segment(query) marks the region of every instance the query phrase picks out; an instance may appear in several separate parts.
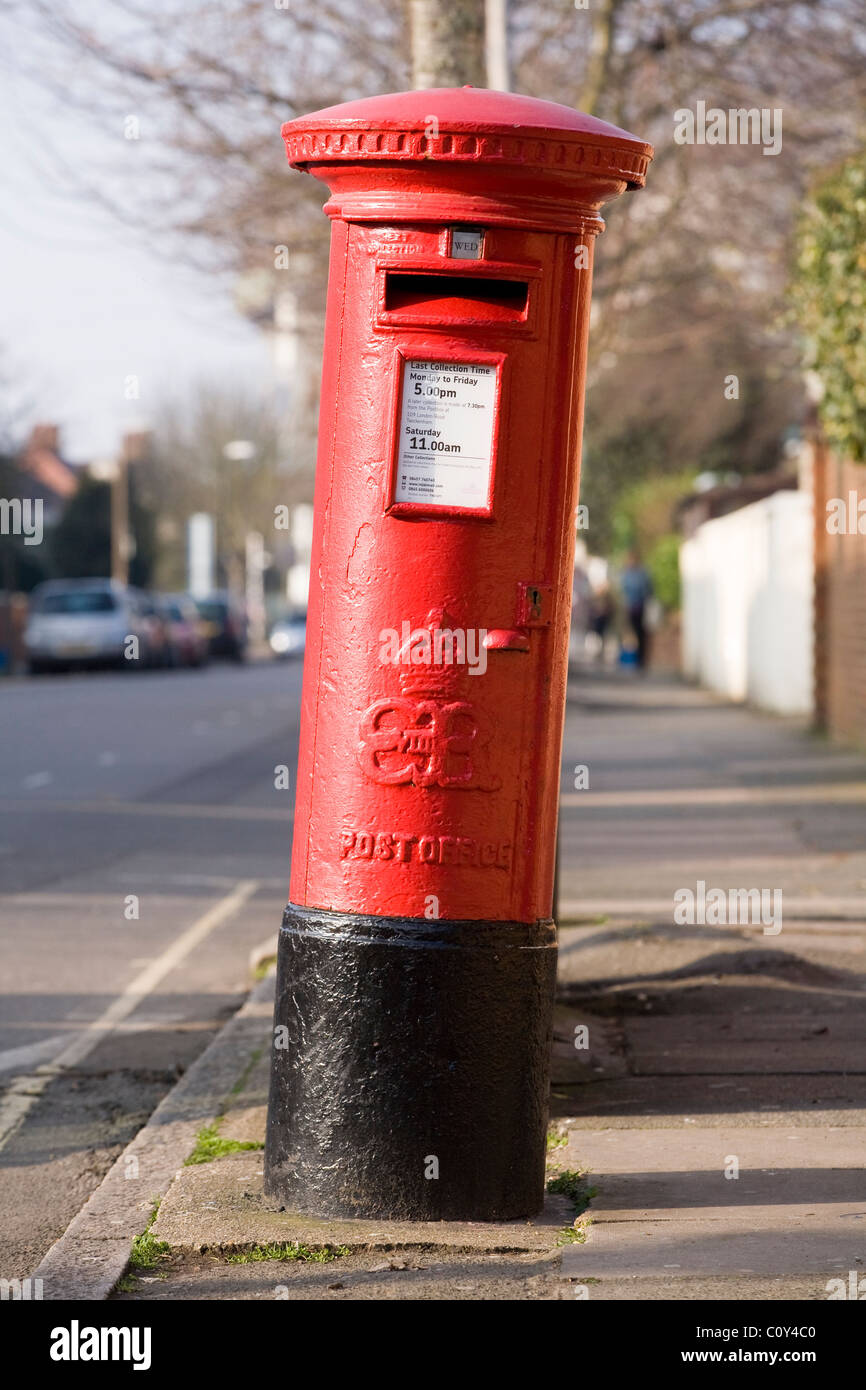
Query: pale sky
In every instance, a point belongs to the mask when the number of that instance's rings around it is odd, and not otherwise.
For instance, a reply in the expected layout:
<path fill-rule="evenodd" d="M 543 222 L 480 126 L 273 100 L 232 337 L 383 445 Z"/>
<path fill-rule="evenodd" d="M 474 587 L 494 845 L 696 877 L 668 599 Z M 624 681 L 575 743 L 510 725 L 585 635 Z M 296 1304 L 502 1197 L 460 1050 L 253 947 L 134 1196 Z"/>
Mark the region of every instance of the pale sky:
<path fill-rule="evenodd" d="M 114 154 L 109 141 L 75 117 L 52 108 L 51 98 L 35 96 L 31 85 L 5 77 L 0 87 L 0 136 L 3 194 L 0 204 L 0 343 L 4 395 L 26 403 L 25 426 L 37 419 L 62 426 L 63 452 L 74 461 L 112 455 L 124 430 L 147 425 L 148 414 L 162 391 L 182 392 L 185 383 L 206 377 L 214 381 L 272 381 L 271 355 L 264 335 L 233 311 L 229 282 L 215 284 L 190 270 L 173 267 L 84 194 L 73 200 L 57 191 L 50 149 L 85 169 L 90 157 L 104 166 Z M 124 379 L 132 373 L 140 378 L 141 399 L 124 400 Z"/>

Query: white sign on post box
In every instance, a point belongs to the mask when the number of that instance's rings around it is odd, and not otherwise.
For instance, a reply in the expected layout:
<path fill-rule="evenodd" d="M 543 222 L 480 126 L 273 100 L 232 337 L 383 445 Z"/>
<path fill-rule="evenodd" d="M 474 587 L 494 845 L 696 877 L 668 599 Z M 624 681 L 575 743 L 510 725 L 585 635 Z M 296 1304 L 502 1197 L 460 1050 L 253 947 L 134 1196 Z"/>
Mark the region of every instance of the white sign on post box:
<path fill-rule="evenodd" d="M 397 503 L 421 503 L 448 508 L 484 509 L 489 505 L 497 379 L 496 367 L 488 364 L 407 360 L 404 365 L 393 501 Z"/>

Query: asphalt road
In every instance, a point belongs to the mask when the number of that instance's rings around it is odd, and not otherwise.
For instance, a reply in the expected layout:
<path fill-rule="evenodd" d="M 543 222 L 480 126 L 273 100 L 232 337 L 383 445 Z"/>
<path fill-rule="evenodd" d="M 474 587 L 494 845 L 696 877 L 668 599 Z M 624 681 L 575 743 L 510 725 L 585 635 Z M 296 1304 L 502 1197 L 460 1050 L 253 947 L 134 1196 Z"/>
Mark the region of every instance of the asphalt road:
<path fill-rule="evenodd" d="M 4 682 L 0 687 L 0 979 L 0 1278 L 22 1277 L 31 1271 L 177 1077 L 199 1053 L 249 989 L 249 953 L 276 931 L 287 892 L 301 664 L 266 662 L 239 667 L 215 664 L 203 672 L 109 673 Z M 275 768 L 289 767 L 289 789 L 275 786 Z"/>

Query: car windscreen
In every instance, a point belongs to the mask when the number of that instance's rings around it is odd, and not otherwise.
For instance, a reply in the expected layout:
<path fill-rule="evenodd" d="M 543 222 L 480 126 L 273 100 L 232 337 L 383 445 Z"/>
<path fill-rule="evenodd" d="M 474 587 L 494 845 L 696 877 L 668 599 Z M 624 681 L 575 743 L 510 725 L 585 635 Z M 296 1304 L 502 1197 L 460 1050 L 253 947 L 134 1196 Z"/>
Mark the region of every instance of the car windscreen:
<path fill-rule="evenodd" d="M 115 596 L 108 590 L 71 590 L 44 594 L 38 598 L 35 605 L 36 611 L 45 614 L 90 614 L 116 611 L 117 606 Z"/>
<path fill-rule="evenodd" d="M 198 610 L 202 618 L 209 622 L 221 623 L 226 619 L 227 608 L 224 603 L 216 601 L 197 601 Z"/>

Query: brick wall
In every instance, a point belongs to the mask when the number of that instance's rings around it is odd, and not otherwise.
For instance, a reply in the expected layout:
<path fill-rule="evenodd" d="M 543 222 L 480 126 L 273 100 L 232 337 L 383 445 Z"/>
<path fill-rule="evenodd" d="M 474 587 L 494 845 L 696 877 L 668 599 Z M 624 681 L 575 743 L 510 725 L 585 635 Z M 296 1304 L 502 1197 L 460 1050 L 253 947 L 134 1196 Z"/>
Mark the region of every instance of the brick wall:
<path fill-rule="evenodd" d="M 815 494 L 815 698 L 816 722 L 835 739 L 866 747 L 866 514 L 861 523 L 865 534 L 859 534 L 856 508 L 850 505 L 852 493 L 857 501 L 866 502 L 866 465 L 837 459 L 820 444 L 815 445 L 813 471 Z M 829 499 L 843 498 L 847 511 L 847 531 L 843 534 L 831 534 L 827 529 Z"/>

